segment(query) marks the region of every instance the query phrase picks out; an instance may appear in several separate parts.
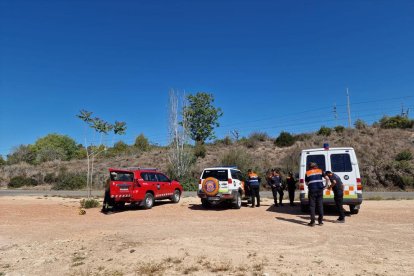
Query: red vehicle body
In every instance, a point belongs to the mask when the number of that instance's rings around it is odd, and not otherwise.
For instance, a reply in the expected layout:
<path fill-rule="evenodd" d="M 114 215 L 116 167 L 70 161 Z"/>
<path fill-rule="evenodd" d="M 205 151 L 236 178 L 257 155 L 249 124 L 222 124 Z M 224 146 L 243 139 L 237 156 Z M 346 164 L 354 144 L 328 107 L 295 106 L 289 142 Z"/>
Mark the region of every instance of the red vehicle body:
<path fill-rule="evenodd" d="M 178 181 L 171 180 L 164 174 L 155 169 L 134 168 L 128 169 L 122 169 L 110 168 L 109 171 L 110 175 L 109 184 L 105 192 L 104 206 L 104 210 L 110 207 L 118 207 L 122 206 L 126 203 L 134 204 L 142 206 L 146 209 L 152 209 L 155 200 L 169 199 L 175 203 L 179 202 L 183 189 L 181 185 Z"/>

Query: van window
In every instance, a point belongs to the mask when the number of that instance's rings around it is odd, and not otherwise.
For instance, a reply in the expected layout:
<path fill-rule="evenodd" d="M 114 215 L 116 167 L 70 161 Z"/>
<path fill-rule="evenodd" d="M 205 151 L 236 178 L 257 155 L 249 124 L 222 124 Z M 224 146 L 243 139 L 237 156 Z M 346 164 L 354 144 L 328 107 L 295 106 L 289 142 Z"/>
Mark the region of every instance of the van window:
<path fill-rule="evenodd" d="M 239 172 L 235 170 L 231 170 L 231 174 L 233 179 L 241 180 L 241 179 L 240 175 L 241 176 Z"/>
<path fill-rule="evenodd" d="M 202 176 L 202 179 L 207 179 L 205 178 L 213 177 L 220 181 L 227 181 L 228 179 L 228 171 L 226 170 L 205 170 Z"/>
<path fill-rule="evenodd" d="M 307 169 L 305 170 L 309 170 L 310 163 L 316 163 L 318 166 L 322 171 L 326 171 L 326 168 L 325 155 L 309 155 L 307 156 L 306 167 Z"/>
<path fill-rule="evenodd" d="M 333 172 L 352 172 L 352 166 L 349 154 L 332 154 L 330 158 L 331 160 L 331 167 Z"/>

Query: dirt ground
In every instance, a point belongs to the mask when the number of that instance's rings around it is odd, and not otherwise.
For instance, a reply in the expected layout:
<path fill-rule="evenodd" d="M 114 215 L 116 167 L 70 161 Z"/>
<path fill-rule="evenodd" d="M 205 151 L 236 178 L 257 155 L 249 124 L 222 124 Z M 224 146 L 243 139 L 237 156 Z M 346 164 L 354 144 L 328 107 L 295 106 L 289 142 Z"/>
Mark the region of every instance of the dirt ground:
<path fill-rule="evenodd" d="M 0 203 L 0 275 L 214 275 L 414 275 L 414 200 L 390 201 L 364 201 L 360 214 L 347 217 L 346 224 L 335 224 L 336 215 L 334 210 L 328 211 L 324 226 L 311 228 L 307 226 L 308 216 L 301 213 L 298 207 L 271 207 L 270 199 L 264 199 L 260 208 L 243 207 L 239 210 L 220 208 L 203 211 L 197 198 L 184 198 L 179 204 L 159 203 L 151 210 L 132 209 L 105 215 L 94 209 L 87 210 L 86 215 L 79 215 L 79 200 L 53 197 L 2 197 Z"/>

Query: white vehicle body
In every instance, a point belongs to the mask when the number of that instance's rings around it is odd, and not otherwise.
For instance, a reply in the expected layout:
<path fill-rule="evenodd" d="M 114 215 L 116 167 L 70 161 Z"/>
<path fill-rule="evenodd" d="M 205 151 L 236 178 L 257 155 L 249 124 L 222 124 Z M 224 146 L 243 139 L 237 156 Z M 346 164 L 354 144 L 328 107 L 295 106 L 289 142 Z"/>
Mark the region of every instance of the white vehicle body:
<path fill-rule="evenodd" d="M 340 177 L 344 186 L 344 196 L 343 205 L 349 205 L 351 213 L 358 213 L 358 211 L 362 202 L 362 187 L 359 167 L 356 155 L 354 149 L 349 147 L 337 148 L 328 148 L 307 149 L 302 151 L 300 159 L 299 173 L 300 189 L 300 198 L 302 210 L 307 208 L 309 203 L 308 198 L 308 188 L 305 182 L 306 171 L 309 169 L 310 162 L 317 163 L 319 168 L 323 171 L 331 171 Z M 335 204 L 333 191 L 325 188 L 324 193 L 324 204 Z"/>
<path fill-rule="evenodd" d="M 213 167 L 204 169 L 199 179 L 198 196 L 202 201 L 203 206 L 207 207 L 226 201 L 233 203 L 237 209 L 241 207 L 241 200 L 243 196 L 244 192 L 244 183 L 242 179 L 242 175 L 240 171 L 235 167 Z M 216 183 L 219 186 L 212 192 L 207 192 L 205 187 L 203 187 L 205 181 L 212 178 L 216 179 Z"/>

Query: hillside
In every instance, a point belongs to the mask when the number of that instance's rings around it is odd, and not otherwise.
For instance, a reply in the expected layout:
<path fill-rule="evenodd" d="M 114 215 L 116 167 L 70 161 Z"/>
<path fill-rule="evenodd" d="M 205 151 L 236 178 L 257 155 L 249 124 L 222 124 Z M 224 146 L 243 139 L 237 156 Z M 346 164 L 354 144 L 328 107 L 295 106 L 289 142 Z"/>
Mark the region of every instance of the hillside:
<path fill-rule="evenodd" d="M 414 154 L 414 130 L 384 129 L 370 127 L 363 129 L 346 129 L 342 132 L 334 132 L 329 136 L 323 136 L 315 134 L 304 134 L 297 137 L 298 141 L 292 146 L 281 148 L 275 146 L 274 139 L 267 137 L 254 137 L 236 142 L 231 142 L 227 140 L 220 140 L 206 146 L 206 158 L 198 158 L 192 168 L 190 178 L 184 181 L 187 185 L 196 184 L 200 173 L 204 167 L 219 165 L 230 162 L 238 165 L 243 170 L 252 167 L 262 174 L 269 168 L 281 168 L 285 173 L 290 170 L 297 172 L 299 154 L 302 149 L 320 147 L 327 141 L 331 147 L 351 146 L 355 148 L 360 165 L 362 180 L 366 190 L 397 190 L 401 189 L 410 190 L 414 189 L 414 161 L 412 157 L 398 158 L 397 154 L 410 152 Z M 155 167 L 168 172 L 168 148 L 154 147 L 148 151 L 123 154 L 113 157 L 102 157 L 95 162 L 95 188 L 101 188 L 107 177 L 107 168 L 112 167 L 129 167 L 134 166 Z M 56 161 L 58 160 L 34 165 L 23 163 L 0 167 L 1 177 L 0 182 L 1 188 L 6 188 L 11 178 L 18 176 L 30 177 L 36 179 L 39 184 L 43 184 L 49 178 L 61 172 L 78 173 L 86 174 L 86 160 Z"/>

